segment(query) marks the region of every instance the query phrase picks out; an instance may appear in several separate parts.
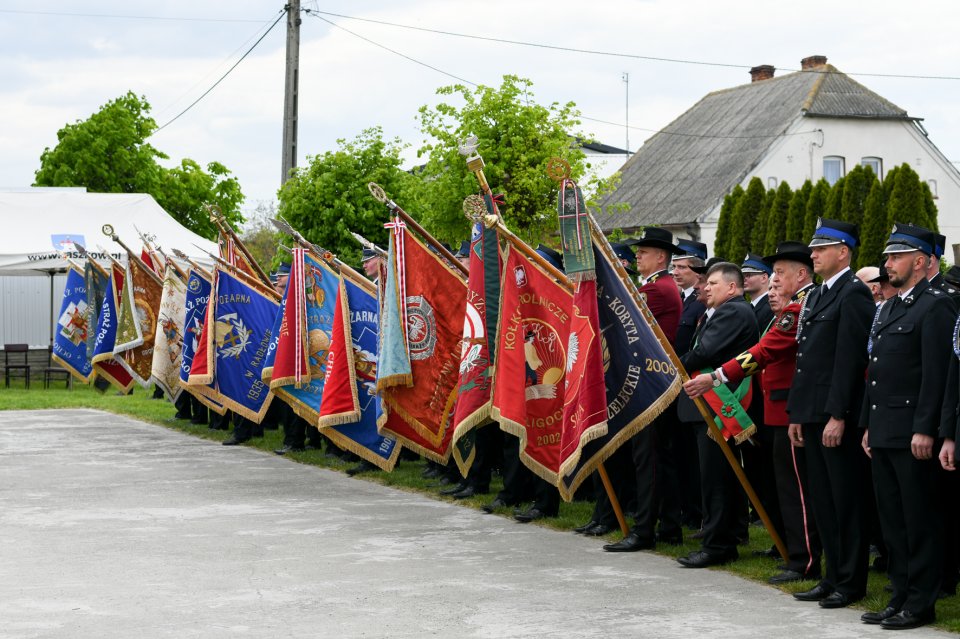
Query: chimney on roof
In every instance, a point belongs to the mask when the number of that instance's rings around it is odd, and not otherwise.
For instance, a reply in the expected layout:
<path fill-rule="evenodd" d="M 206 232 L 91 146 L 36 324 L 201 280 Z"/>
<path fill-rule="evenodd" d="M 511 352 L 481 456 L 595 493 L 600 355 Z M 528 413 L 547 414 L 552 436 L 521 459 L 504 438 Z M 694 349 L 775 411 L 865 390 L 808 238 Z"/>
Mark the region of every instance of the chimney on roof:
<path fill-rule="evenodd" d="M 751 79 L 752 82 L 756 82 L 773 78 L 776 70 L 774 66 L 770 65 L 759 65 L 750 69 Z"/>
<path fill-rule="evenodd" d="M 811 70 L 826 66 L 827 62 L 827 57 L 822 55 L 815 55 L 806 57 L 801 60 L 801 70 Z"/>

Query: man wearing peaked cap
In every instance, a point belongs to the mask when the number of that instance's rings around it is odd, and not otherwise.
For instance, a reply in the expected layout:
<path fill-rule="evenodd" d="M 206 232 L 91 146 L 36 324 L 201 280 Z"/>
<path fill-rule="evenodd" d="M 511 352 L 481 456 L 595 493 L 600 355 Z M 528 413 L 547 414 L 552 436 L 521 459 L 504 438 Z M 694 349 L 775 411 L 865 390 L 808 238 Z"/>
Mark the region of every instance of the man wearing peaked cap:
<path fill-rule="evenodd" d="M 946 281 L 940 271 L 940 261 L 943 256 L 945 251 L 946 239 L 944 235 L 937 233 L 932 233 L 934 240 L 933 250 L 934 248 L 933 258 L 927 272 L 927 278 L 932 286 L 939 288 L 949 295 L 956 302 L 960 301 L 960 288 Z"/>
<path fill-rule="evenodd" d="M 538 254 L 554 267 L 562 272 L 564 271 L 563 260 L 562 255 L 557 251 L 541 243 L 537 247 L 534 251 Z"/>
<path fill-rule="evenodd" d="M 772 274 L 772 269 L 760 255 L 748 253 L 740 268 L 744 278 L 744 290 L 749 296 L 761 331 L 765 330 L 773 318 L 773 312 L 770 308 L 768 299 L 769 279 Z"/>
<path fill-rule="evenodd" d="M 882 306 L 871 331 L 865 395 L 860 420 L 863 450 L 872 458 L 872 472 L 883 536 L 889 553 L 888 571 L 893 591 L 885 610 L 863 614 L 862 621 L 894 629 L 912 628 L 934 621 L 934 607 L 941 589 L 942 561 L 941 553 L 942 533 L 937 504 L 937 462 L 934 451 L 944 393 L 943 379 L 947 376 L 951 358 L 950 345 L 955 315 L 953 303 L 945 293 L 929 284 L 925 274 L 933 257 L 934 233 L 920 227 L 895 224 L 884 250 L 890 282 L 899 292 Z"/>
<path fill-rule="evenodd" d="M 637 272 L 634 266 L 636 255 L 629 245 L 619 242 L 615 242 L 610 244 L 615 254 L 628 274 L 636 276 Z"/>
<path fill-rule="evenodd" d="M 857 226 L 845 222 L 820 218 L 810 244 L 814 270 L 825 282 L 805 296 L 797 331 L 798 348 L 795 374 L 786 403 L 790 422 L 788 433 L 795 447 L 801 447 L 807 463 L 812 505 L 826 558 L 826 575 L 815 588 L 793 595 L 800 601 L 817 601 L 822 608 L 844 607 L 864 597 L 867 584 L 868 552 L 863 494 L 867 476 L 866 461 L 859 446 L 860 434 L 857 430 L 863 394 L 863 382 L 867 359 L 867 339 L 875 308 L 869 289 L 855 276 L 850 267 L 852 252 L 858 243 Z"/>
<path fill-rule="evenodd" d="M 364 247 L 362 250 L 362 265 L 364 273 L 368 278 L 375 281 L 379 276 L 381 264 L 383 263 L 383 254 L 371 248 Z"/>

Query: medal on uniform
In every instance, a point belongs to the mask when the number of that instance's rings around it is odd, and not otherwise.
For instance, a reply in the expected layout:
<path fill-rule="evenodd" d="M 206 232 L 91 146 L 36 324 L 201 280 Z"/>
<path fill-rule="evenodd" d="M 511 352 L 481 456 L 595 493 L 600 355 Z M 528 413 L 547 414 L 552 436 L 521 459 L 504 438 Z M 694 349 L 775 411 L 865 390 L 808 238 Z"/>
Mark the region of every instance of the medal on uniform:
<path fill-rule="evenodd" d="M 873 342 L 873 338 L 880 314 L 883 307 L 885 303 L 880 303 L 877 307 L 871 326 L 869 333 L 868 339 L 867 348 L 868 355 L 872 353 Z"/>

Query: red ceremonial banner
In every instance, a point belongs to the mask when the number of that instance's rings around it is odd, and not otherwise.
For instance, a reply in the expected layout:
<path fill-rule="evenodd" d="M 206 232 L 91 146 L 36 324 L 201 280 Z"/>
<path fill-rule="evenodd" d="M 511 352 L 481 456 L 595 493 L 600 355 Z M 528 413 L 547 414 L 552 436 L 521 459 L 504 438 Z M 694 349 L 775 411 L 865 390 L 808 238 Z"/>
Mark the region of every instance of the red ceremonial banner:
<path fill-rule="evenodd" d="M 352 423 L 360 419 L 360 406 L 357 394 L 355 364 L 353 357 L 352 341 L 348 332 L 349 318 L 345 317 L 347 310 L 345 285 L 341 283 L 338 290 L 331 336 L 330 349 L 328 353 L 326 374 L 320 408 L 318 424 L 320 427 Z"/>
<path fill-rule="evenodd" d="M 458 392 L 458 374 L 461 357 L 461 343 L 466 302 L 466 283 L 437 255 L 431 251 L 413 235 L 405 232 L 404 268 L 406 295 L 406 335 L 413 382 L 412 387 L 395 386 L 382 390 L 382 399 L 387 411 L 401 418 L 381 420 L 380 432 L 393 435 L 411 449 L 437 462 L 444 463 L 449 459 L 453 432 L 452 419 Z"/>
<path fill-rule="evenodd" d="M 573 301 L 571 293 L 511 245 L 506 259 L 501 288 L 500 323 L 498 328 L 497 365 L 493 391 L 493 415 L 500 423 L 502 429 L 520 437 L 520 460 L 538 475 L 553 485 L 557 484 L 561 461 L 561 446 L 564 417 L 564 388 L 566 384 L 569 329 L 573 312 Z"/>

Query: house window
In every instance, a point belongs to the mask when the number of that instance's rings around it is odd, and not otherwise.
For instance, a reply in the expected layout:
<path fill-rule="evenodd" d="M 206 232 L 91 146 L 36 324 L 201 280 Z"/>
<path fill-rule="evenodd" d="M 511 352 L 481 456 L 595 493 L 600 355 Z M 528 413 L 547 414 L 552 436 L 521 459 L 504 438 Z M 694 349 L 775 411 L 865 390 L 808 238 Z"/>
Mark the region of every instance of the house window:
<path fill-rule="evenodd" d="M 823 175 L 826 180 L 832 187 L 839 179 L 845 175 L 845 159 L 841 156 L 825 156 L 823 159 Z"/>
<path fill-rule="evenodd" d="M 776 189 L 778 185 L 778 179 L 775 177 L 768 177 L 768 189 Z"/>
<path fill-rule="evenodd" d="M 938 199 L 937 182 L 935 179 L 928 179 L 927 182 L 931 191 L 933 198 Z"/>
<path fill-rule="evenodd" d="M 871 168 L 873 172 L 878 178 L 882 180 L 882 159 L 878 157 L 864 157 L 861 161 L 861 166 Z"/>

